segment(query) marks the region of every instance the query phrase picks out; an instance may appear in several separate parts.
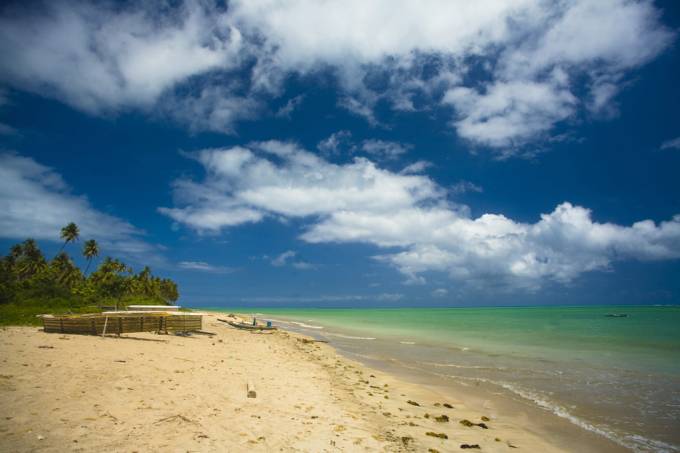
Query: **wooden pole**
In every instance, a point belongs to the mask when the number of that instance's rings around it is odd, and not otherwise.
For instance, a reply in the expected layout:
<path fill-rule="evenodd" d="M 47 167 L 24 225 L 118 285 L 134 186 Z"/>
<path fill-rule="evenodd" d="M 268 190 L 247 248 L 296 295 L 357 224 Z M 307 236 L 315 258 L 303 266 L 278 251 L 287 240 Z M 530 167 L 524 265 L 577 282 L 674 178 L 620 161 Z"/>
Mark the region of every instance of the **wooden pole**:
<path fill-rule="evenodd" d="M 108 316 L 106 316 L 105 319 L 105 324 L 104 324 L 102 336 L 105 336 L 107 327 L 108 320 Z"/>
<path fill-rule="evenodd" d="M 252 382 L 253 381 L 248 381 L 247 384 L 247 397 L 250 398 L 256 398 L 257 395 L 256 392 L 255 388 Z"/>

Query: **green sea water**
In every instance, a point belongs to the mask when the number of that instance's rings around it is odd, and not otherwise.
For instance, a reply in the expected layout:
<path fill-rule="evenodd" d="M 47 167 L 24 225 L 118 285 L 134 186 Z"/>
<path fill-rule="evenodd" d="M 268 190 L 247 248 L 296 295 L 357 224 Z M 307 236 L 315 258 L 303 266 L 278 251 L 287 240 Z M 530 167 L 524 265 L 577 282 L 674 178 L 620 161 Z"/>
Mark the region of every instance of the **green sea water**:
<path fill-rule="evenodd" d="M 635 451 L 680 451 L 680 306 L 598 306 L 591 307 L 434 308 L 362 309 L 231 309 L 243 313 L 250 313 L 291 329 L 327 339 L 340 350 L 359 358 L 397 362 L 412 371 L 462 382 L 481 381 L 495 385 L 517 398 L 529 401 L 542 409 L 569 420 L 585 429 L 599 433 Z M 626 314 L 626 317 L 610 317 L 611 314 Z"/>

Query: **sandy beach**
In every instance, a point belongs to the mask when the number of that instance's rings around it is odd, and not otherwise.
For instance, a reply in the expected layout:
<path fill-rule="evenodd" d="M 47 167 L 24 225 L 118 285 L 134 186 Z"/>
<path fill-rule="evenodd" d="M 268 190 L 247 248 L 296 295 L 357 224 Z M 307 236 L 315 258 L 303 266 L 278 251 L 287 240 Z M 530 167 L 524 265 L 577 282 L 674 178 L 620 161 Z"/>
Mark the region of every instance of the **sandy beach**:
<path fill-rule="evenodd" d="M 183 336 L 147 334 L 131 334 L 118 337 L 48 334 L 35 327 L 10 327 L 0 330 L 0 450 L 5 451 L 324 451 L 458 451 L 465 449 L 498 452 L 518 451 L 541 452 L 574 451 L 574 447 L 546 437 L 539 429 L 534 429 L 523 414 L 507 417 L 498 415 L 491 404 L 485 412 L 467 405 L 466 396 L 408 382 L 341 357 L 331 346 L 285 331 L 261 334 L 238 330 L 217 321 L 215 314 L 204 317 L 204 330 L 216 334 Z M 254 384 L 256 398 L 247 397 L 247 382 Z"/>

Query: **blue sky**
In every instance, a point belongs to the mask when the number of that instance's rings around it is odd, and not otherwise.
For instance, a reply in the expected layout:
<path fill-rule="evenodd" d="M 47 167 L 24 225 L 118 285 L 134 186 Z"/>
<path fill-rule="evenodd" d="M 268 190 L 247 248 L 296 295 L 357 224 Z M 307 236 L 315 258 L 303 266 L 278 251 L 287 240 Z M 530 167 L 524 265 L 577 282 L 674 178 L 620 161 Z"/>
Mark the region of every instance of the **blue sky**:
<path fill-rule="evenodd" d="M 80 225 L 83 237 L 98 239 L 106 255 L 117 256 L 136 267 L 149 263 L 156 272 L 178 280 L 183 305 L 369 306 L 636 303 L 680 303 L 680 109 L 678 33 L 680 10 L 675 2 L 614 0 L 559 2 L 542 1 L 420 2 L 285 2 L 262 1 L 220 3 L 192 2 L 160 4 L 69 2 L 5 4 L 0 10 L 0 242 L 1 249 L 31 235 L 51 254 L 59 248 L 59 227 L 72 220 Z"/>

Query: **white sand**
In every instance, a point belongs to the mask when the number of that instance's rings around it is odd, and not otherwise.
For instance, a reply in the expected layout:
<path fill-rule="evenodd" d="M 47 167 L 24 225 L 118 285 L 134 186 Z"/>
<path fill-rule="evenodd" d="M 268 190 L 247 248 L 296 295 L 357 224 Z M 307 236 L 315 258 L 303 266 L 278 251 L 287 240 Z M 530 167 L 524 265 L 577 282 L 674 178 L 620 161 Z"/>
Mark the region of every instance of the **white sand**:
<path fill-rule="evenodd" d="M 38 328 L 18 327 L 0 329 L 0 451 L 314 451 L 460 451 L 461 444 L 478 444 L 485 452 L 543 452 L 566 451 L 513 420 L 504 420 L 467 409 L 461 400 L 418 385 L 409 384 L 341 357 L 328 345 L 304 341 L 301 336 L 281 331 L 271 334 L 257 334 L 228 327 L 211 315 L 204 318 L 204 329 L 217 335 L 184 337 L 149 334 L 132 334 L 117 338 L 42 333 Z M 480 423 L 482 416 L 489 416 L 488 429 L 460 425 L 461 418 Z M 246 382 L 253 381 L 258 397 L 246 397 Z M 449 439 L 430 437 L 426 432 L 445 433 Z M 434 421 L 441 414 L 450 417 L 448 422 Z M 452 404 L 452 410 L 435 404 Z"/>

